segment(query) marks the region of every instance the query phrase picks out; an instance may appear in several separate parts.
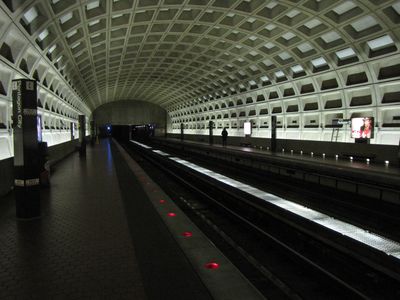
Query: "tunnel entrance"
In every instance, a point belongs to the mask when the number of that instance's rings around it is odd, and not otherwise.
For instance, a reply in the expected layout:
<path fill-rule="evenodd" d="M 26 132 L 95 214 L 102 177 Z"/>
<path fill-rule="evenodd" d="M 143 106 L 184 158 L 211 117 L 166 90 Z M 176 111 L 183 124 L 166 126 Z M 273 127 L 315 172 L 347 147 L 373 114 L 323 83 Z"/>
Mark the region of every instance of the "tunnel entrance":
<path fill-rule="evenodd" d="M 155 123 L 149 123 L 151 124 L 129 125 L 119 125 L 107 124 L 99 127 L 99 137 L 102 138 L 112 137 L 121 142 L 125 142 L 131 139 L 138 140 L 145 140 L 150 137 L 154 137 L 156 133 L 156 127 L 157 127 Z"/>

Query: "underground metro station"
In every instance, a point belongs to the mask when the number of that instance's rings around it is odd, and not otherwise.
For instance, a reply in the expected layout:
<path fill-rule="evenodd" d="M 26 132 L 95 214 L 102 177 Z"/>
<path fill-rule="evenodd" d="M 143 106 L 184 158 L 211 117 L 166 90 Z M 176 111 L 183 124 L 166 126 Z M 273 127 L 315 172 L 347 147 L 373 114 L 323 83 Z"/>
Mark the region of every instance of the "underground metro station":
<path fill-rule="evenodd" d="M 400 299 L 400 0 L 0 0 L 0 299 L 364 299 Z"/>

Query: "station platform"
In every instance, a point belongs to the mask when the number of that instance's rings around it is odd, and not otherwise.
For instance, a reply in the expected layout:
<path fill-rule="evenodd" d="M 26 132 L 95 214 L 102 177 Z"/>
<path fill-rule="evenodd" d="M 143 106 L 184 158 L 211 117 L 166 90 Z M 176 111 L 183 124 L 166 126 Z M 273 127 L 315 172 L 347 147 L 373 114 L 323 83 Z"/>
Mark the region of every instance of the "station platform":
<path fill-rule="evenodd" d="M 398 205 L 400 204 L 400 168 L 396 165 L 362 161 L 351 160 L 343 157 L 324 156 L 316 152 L 313 156 L 309 153 L 296 153 L 289 150 L 272 152 L 264 148 L 248 146 L 223 146 L 219 144 L 211 144 L 199 141 L 183 140 L 172 138 L 157 137 L 150 139 L 152 143 L 168 147 L 186 155 L 214 159 L 254 170 L 265 171 L 294 179 L 335 189 L 339 191 L 348 192 Z"/>
<path fill-rule="evenodd" d="M 15 201 L 12 193 L 0 200 L 0 299 L 264 299 L 239 272 L 202 234 L 184 215 L 164 193 L 117 144 L 107 139 L 92 147 L 87 147 L 87 155 L 83 159 L 76 152 L 58 164 L 51 178 L 51 187 L 41 191 L 42 214 L 40 218 L 29 220 L 16 220 L 15 215 Z"/>
<path fill-rule="evenodd" d="M 273 157 L 279 159 L 298 161 L 303 161 L 309 164 L 315 164 L 322 165 L 344 169 L 349 171 L 353 170 L 354 171 L 360 170 L 364 172 L 369 172 L 377 174 L 386 174 L 389 176 L 400 176 L 400 168 L 394 164 L 384 165 L 386 164 L 372 162 L 367 164 L 366 161 L 350 160 L 348 156 L 345 158 L 339 155 L 338 160 L 331 156 L 322 157 L 321 153 L 316 153 L 312 156 L 308 153 L 301 154 L 297 152 L 291 153 L 291 149 L 285 149 L 285 151 L 279 150 L 272 152 L 265 147 L 261 149 L 259 147 L 245 146 L 235 146 L 231 145 L 223 146 L 220 144 L 211 144 L 204 142 L 187 140 L 181 141 L 180 139 L 172 138 L 157 138 L 157 139 L 175 143 L 179 143 L 196 145 L 200 145 L 212 148 L 223 149 L 233 151 L 239 151 L 259 155 Z"/>

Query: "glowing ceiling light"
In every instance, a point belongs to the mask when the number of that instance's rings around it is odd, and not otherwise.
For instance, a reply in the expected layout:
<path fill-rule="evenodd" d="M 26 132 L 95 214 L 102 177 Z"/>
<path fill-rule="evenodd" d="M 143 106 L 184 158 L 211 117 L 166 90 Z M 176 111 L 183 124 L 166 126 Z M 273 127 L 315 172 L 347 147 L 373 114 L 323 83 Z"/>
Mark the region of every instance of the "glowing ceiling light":
<path fill-rule="evenodd" d="M 323 23 L 319 20 L 317 19 L 313 19 L 309 21 L 304 24 L 307 28 L 311 29 L 316 27 L 322 24 Z"/>
<path fill-rule="evenodd" d="M 321 37 L 324 41 L 326 43 L 330 43 L 337 40 L 341 38 L 341 36 L 335 31 L 331 31 L 326 33 L 322 35 L 321 36 Z"/>
<path fill-rule="evenodd" d="M 326 65 L 327 65 L 327 61 L 322 57 L 318 57 L 320 58 L 317 58 L 311 61 L 312 64 L 316 67 L 320 67 Z"/>
<path fill-rule="evenodd" d="M 82 43 L 80 42 L 77 43 L 71 46 L 71 49 L 75 49 L 77 47 Z"/>
<path fill-rule="evenodd" d="M 285 76 L 284 72 L 280 70 L 280 71 L 275 72 L 275 76 L 278 78 L 281 78 Z"/>
<path fill-rule="evenodd" d="M 374 50 L 378 50 L 394 44 L 394 42 L 392 38 L 388 35 L 386 35 L 370 41 L 367 42 L 367 43 L 370 49 L 374 51 Z"/>
<path fill-rule="evenodd" d="M 72 31 L 67 34 L 66 37 L 69 38 L 76 34 L 77 34 L 78 31 L 76 29 Z"/>
<path fill-rule="evenodd" d="M 100 21 L 99 19 L 98 19 L 93 21 L 92 21 L 88 23 L 90 27 L 91 26 L 95 25 L 101 22 Z"/>
<path fill-rule="evenodd" d="M 49 31 L 46 29 L 42 31 L 38 36 L 39 41 L 41 41 L 45 39 L 49 34 Z"/>
<path fill-rule="evenodd" d="M 289 17 L 289 18 L 293 18 L 300 14 L 300 11 L 296 9 L 294 9 L 292 10 L 285 15 Z"/>
<path fill-rule="evenodd" d="M 354 1 L 345 1 L 340 5 L 333 9 L 333 10 L 336 14 L 341 15 L 347 12 L 356 7 L 356 5 L 352 2 Z"/>
<path fill-rule="evenodd" d="M 290 54 L 288 52 L 284 51 L 285 52 L 281 52 L 278 56 L 283 60 L 286 60 L 292 58 Z"/>
<path fill-rule="evenodd" d="M 305 53 L 314 49 L 311 45 L 310 43 L 306 42 L 302 44 L 301 44 L 298 46 L 296 47 L 303 53 Z"/>
<path fill-rule="evenodd" d="M 86 6 L 86 9 L 89 10 L 97 8 L 100 6 L 99 0 L 92 0 L 94 1 L 90 1 Z"/>
<path fill-rule="evenodd" d="M 270 24 L 266 26 L 265 29 L 269 31 L 271 31 L 277 27 L 277 26 L 273 24 Z"/>
<path fill-rule="evenodd" d="M 345 59 L 356 56 L 356 55 L 355 51 L 351 48 L 347 48 L 336 52 L 337 57 L 342 60 Z"/>
<path fill-rule="evenodd" d="M 284 34 L 283 33 L 282 38 L 283 38 L 288 41 L 296 36 L 295 34 L 291 32 L 288 32 Z"/>
<path fill-rule="evenodd" d="M 29 24 L 35 19 L 38 17 L 38 13 L 35 7 L 31 7 L 27 12 L 23 14 L 23 18 L 25 22 L 25 23 Z"/>
<path fill-rule="evenodd" d="M 73 16 L 72 12 L 69 12 L 64 15 L 60 17 L 60 23 L 63 24 L 70 20 L 70 18 L 71 20 Z"/>
<path fill-rule="evenodd" d="M 55 50 L 57 46 L 55 45 L 53 45 L 53 46 L 49 48 L 48 53 L 50 53 L 50 54 Z"/>
<path fill-rule="evenodd" d="M 399 16 L 400 14 L 400 2 L 398 2 L 392 5 L 393 10 L 394 9 Z"/>
<path fill-rule="evenodd" d="M 360 32 L 378 24 L 376 20 L 371 16 L 366 16 L 352 23 L 351 24 L 352 27 L 358 32 Z"/>
<path fill-rule="evenodd" d="M 294 65 L 296 66 L 292 66 L 291 68 L 294 73 L 299 73 L 304 71 L 304 68 L 300 65 Z"/>

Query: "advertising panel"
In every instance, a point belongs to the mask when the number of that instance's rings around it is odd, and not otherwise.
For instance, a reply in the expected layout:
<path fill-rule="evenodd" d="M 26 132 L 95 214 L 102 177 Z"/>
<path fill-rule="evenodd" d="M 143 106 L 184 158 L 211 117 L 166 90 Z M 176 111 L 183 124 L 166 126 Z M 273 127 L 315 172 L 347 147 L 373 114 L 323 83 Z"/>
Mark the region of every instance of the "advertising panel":
<path fill-rule="evenodd" d="M 252 128 L 251 126 L 251 122 L 245 122 L 244 125 L 244 134 L 247 135 L 251 135 Z"/>
<path fill-rule="evenodd" d="M 370 138 L 374 138 L 374 118 L 372 117 L 360 117 L 358 118 L 352 118 L 351 121 L 351 137 L 354 138 L 365 138 L 369 139 Z"/>

